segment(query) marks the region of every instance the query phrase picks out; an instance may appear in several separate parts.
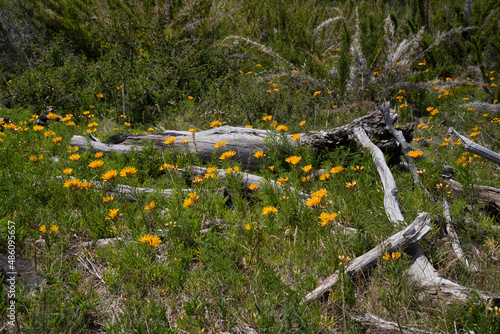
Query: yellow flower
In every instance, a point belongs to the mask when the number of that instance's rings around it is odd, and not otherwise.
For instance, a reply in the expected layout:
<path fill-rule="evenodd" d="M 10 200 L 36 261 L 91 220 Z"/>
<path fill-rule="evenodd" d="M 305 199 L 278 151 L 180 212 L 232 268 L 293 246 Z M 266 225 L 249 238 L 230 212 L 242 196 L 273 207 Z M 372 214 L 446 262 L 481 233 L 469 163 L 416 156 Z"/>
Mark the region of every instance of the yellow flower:
<path fill-rule="evenodd" d="M 53 120 L 58 119 L 60 116 L 54 113 L 50 112 L 49 112 L 47 116 L 48 119 Z"/>
<path fill-rule="evenodd" d="M 248 222 L 247 225 L 245 227 L 246 230 L 250 231 L 251 230 L 251 226 Z"/>
<path fill-rule="evenodd" d="M 39 131 L 43 130 L 44 127 L 40 125 L 35 125 L 33 128 L 33 129 L 35 132 L 39 132 Z"/>
<path fill-rule="evenodd" d="M 287 126 L 283 125 L 278 125 L 276 128 L 276 130 L 280 132 L 282 131 L 286 131 L 288 130 Z"/>
<path fill-rule="evenodd" d="M 40 226 L 39 231 L 43 232 L 41 233 L 46 233 L 46 229 L 45 225 L 41 225 L 43 226 Z"/>
<path fill-rule="evenodd" d="M 67 169 L 63 169 L 63 173 L 66 175 L 70 175 L 73 169 L 71 168 L 65 168 Z"/>
<path fill-rule="evenodd" d="M 95 158 L 99 159 L 103 156 L 103 152 L 98 152 L 94 154 Z"/>
<path fill-rule="evenodd" d="M 301 134 L 299 133 L 293 135 L 292 134 L 291 139 L 296 141 L 300 139 L 301 138 Z"/>
<path fill-rule="evenodd" d="M 69 121 L 65 124 L 68 126 L 73 126 L 76 124 L 72 121 Z"/>
<path fill-rule="evenodd" d="M 340 266 L 344 264 L 346 264 L 352 260 L 352 258 L 347 256 L 341 255 L 343 256 L 339 255 L 338 258 L 340 260 L 339 265 Z"/>
<path fill-rule="evenodd" d="M 63 187 L 69 188 L 71 189 L 75 189 L 80 188 L 81 182 L 79 179 L 72 179 L 64 182 Z"/>
<path fill-rule="evenodd" d="M 88 166 L 95 169 L 98 168 L 102 167 L 104 163 L 104 161 L 102 160 L 95 160 L 91 162 L 90 163 Z"/>
<path fill-rule="evenodd" d="M 306 205 L 312 207 L 318 206 L 320 204 L 321 200 L 321 198 L 319 197 L 315 197 L 313 196 L 306 201 Z"/>
<path fill-rule="evenodd" d="M 192 100 L 194 98 L 191 96 L 186 97 L 190 100 Z"/>
<path fill-rule="evenodd" d="M 266 156 L 262 150 L 260 150 L 258 151 L 253 155 L 257 158 L 260 159 L 265 157 Z"/>
<path fill-rule="evenodd" d="M 401 257 L 401 253 L 399 252 L 394 252 L 396 253 L 393 252 L 391 256 L 393 257 L 391 258 L 395 261 L 397 260 Z"/>
<path fill-rule="evenodd" d="M 30 160 L 34 162 L 38 162 L 42 160 L 43 159 L 43 155 L 38 155 L 40 156 L 32 155 L 34 156 L 30 156 Z"/>
<path fill-rule="evenodd" d="M 328 173 L 323 173 L 325 174 L 321 174 L 319 178 L 320 180 L 324 181 L 329 180 L 330 174 Z"/>
<path fill-rule="evenodd" d="M 51 233 L 55 232 L 59 230 L 59 227 L 56 225 L 52 225 L 50 229 L 51 229 Z"/>
<path fill-rule="evenodd" d="M 80 159 L 80 155 L 78 154 L 74 154 L 70 155 L 69 159 L 73 161 L 78 161 Z"/>
<path fill-rule="evenodd" d="M 222 160 L 230 159 L 237 153 L 234 151 L 228 151 L 226 152 L 225 152 L 218 158 Z"/>
<path fill-rule="evenodd" d="M 80 182 L 79 187 L 79 189 L 89 189 L 92 185 L 92 183 L 87 181 L 85 182 Z"/>
<path fill-rule="evenodd" d="M 322 212 L 319 217 L 321 221 L 320 222 L 319 224 L 322 226 L 326 226 L 327 225 L 331 222 L 333 222 L 337 215 L 337 213 L 330 213 Z"/>
<path fill-rule="evenodd" d="M 148 244 L 153 247 L 157 247 L 161 242 L 161 240 L 158 236 L 154 236 L 150 234 L 146 235 L 145 235 L 140 238 L 139 241 L 145 243 L 143 244 Z"/>
<path fill-rule="evenodd" d="M 62 137 L 55 137 L 51 139 L 53 140 L 52 141 L 55 143 L 60 143 L 62 139 Z"/>
<path fill-rule="evenodd" d="M 407 155 L 411 157 L 416 159 L 420 158 L 423 154 L 423 152 L 418 150 L 419 151 L 416 151 L 412 150 L 408 152 Z"/>
<path fill-rule="evenodd" d="M 330 171 L 330 173 L 334 174 L 338 174 L 344 171 L 344 168 L 341 166 L 335 166 L 337 167 L 333 167 Z"/>
<path fill-rule="evenodd" d="M 196 132 L 198 131 L 194 128 L 190 128 L 188 131 L 192 133 Z"/>
<path fill-rule="evenodd" d="M 128 166 L 121 169 L 120 174 L 120 176 L 125 177 L 130 177 L 134 176 L 134 175 L 137 171 L 138 170 L 134 167 Z"/>
<path fill-rule="evenodd" d="M 345 187 L 346 185 L 346 188 L 350 189 L 354 189 L 357 186 L 356 181 L 355 179 L 354 181 L 350 182 L 346 182 Z"/>
<path fill-rule="evenodd" d="M 176 138 L 176 137 L 171 136 L 169 137 L 166 139 L 165 138 L 164 144 L 169 145 L 175 142 Z"/>
<path fill-rule="evenodd" d="M 316 96 L 322 93 L 320 92 L 322 91 L 315 91 L 314 94 L 314 96 Z"/>
<path fill-rule="evenodd" d="M 286 185 L 289 179 L 288 177 L 284 178 L 278 178 L 278 180 L 277 181 L 280 186 L 282 186 Z"/>
<path fill-rule="evenodd" d="M 272 115 L 268 115 L 266 116 L 265 116 L 261 119 L 264 121 L 271 121 L 273 117 Z"/>
<path fill-rule="evenodd" d="M 383 255 L 383 259 L 386 261 L 389 261 L 390 259 L 391 258 L 389 253 L 387 252 Z"/>
<path fill-rule="evenodd" d="M 351 167 L 352 170 L 359 172 L 360 172 L 365 168 L 362 166 L 354 166 L 356 167 Z"/>
<path fill-rule="evenodd" d="M 124 215 L 122 214 L 118 214 L 119 209 L 110 209 L 108 213 L 108 217 L 105 218 L 105 220 L 112 220 L 114 221 Z"/>
<path fill-rule="evenodd" d="M 99 93 L 95 95 L 97 96 L 95 97 L 99 98 L 103 98 L 103 94 L 101 93 Z"/>
<path fill-rule="evenodd" d="M 293 165 L 297 165 L 300 162 L 301 158 L 302 157 L 296 156 L 291 156 L 287 158 L 286 157 L 285 161 Z"/>
<path fill-rule="evenodd" d="M 258 189 L 259 185 L 257 184 L 250 184 L 248 188 L 253 191 L 256 191 Z"/>
<path fill-rule="evenodd" d="M 45 137 L 48 137 L 56 134 L 55 133 L 54 131 L 45 131 L 44 134 Z"/>
<path fill-rule="evenodd" d="M 426 170 L 424 169 L 420 170 L 415 171 L 415 173 L 419 175 L 424 175 L 426 172 Z"/>
<path fill-rule="evenodd" d="M 203 178 L 199 177 L 195 177 L 194 181 L 193 179 L 193 184 L 198 184 L 202 182 L 203 182 Z"/>
<path fill-rule="evenodd" d="M 166 163 L 159 167 L 159 170 L 163 170 L 167 169 L 172 170 L 176 170 L 178 166 L 179 165 L 175 165 Z"/>
<path fill-rule="evenodd" d="M 153 211 L 155 208 L 155 202 L 153 201 L 148 204 L 144 206 L 144 210 L 151 211 Z"/>
<path fill-rule="evenodd" d="M 301 181 L 305 183 L 309 182 L 311 177 L 309 176 L 311 175 L 307 175 L 307 176 L 301 178 Z"/>
<path fill-rule="evenodd" d="M 210 125 L 211 128 L 220 127 L 218 126 L 222 125 L 222 122 L 221 122 L 217 120 L 215 121 L 213 121 Z"/>
<path fill-rule="evenodd" d="M 275 167 L 274 166 L 274 165 L 267 167 L 272 171 L 274 172 Z"/>
<path fill-rule="evenodd" d="M 309 173 L 311 171 L 312 167 L 312 165 L 307 165 L 302 168 L 306 173 Z"/>
<path fill-rule="evenodd" d="M 299 126 L 304 126 L 306 123 L 305 119 L 303 122 L 302 120 L 299 124 L 301 125 Z"/>
<path fill-rule="evenodd" d="M 109 203 L 113 201 L 114 200 L 114 196 L 112 195 L 107 196 L 103 197 L 103 200 L 105 203 Z"/>
<path fill-rule="evenodd" d="M 227 143 L 225 141 L 221 141 L 214 144 L 215 149 L 216 148 L 221 148 L 225 146 L 226 146 Z"/>
<path fill-rule="evenodd" d="M 183 143 L 187 144 L 190 140 L 190 138 L 185 138 L 187 139 L 181 139 L 181 143 L 182 143 L 185 144 Z"/>
<path fill-rule="evenodd" d="M 112 180 L 115 179 L 118 174 L 118 171 L 114 170 L 108 170 L 110 171 L 106 171 L 102 176 L 102 180 L 103 178 L 104 182 L 107 182 Z"/>
<path fill-rule="evenodd" d="M 189 197 L 188 198 L 184 200 L 183 206 L 186 207 L 190 207 L 198 201 L 199 197 L 200 196 L 195 193 L 197 192 L 193 192 L 188 194 Z"/>
<path fill-rule="evenodd" d="M 279 210 L 275 207 L 271 206 L 266 206 L 268 207 L 264 207 L 262 211 L 262 214 L 265 215 L 276 213 Z"/>

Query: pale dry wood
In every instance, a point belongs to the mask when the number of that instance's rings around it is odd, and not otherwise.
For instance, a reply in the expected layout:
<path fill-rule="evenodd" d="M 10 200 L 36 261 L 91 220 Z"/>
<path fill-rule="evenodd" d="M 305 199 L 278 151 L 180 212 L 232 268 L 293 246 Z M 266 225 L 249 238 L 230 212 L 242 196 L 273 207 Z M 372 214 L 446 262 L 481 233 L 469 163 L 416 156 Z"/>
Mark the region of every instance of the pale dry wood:
<path fill-rule="evenodd" d="M 494 208 L 498 212 L 500 212 L 500 189 L 487 186 L 472 185 L 472 188 L 474 196 L 473 199 L 477 204 L 485 204 L 489 205 Z M 449 180 L 444 180 L 447 184 L 451 186 L 452 190 L 458 192 L 462 192 L 464 189 L 463 185 L 456 181 L 451 179 L 447 179 Z"/>
<path fill-rule="evenodd" d="M 241 169 L 258 170 L 261 162 L 254 156 L 255 152 L 261 150 L 265 152 L 269 149 L 268 141 L 284 148 L 297 145 L 297 141 L 292 140 L 290 135 L 281 134 L 273 130 L 252 129 L 241 127 L 222 126 L 193 134 L 187 131 L 165 131 L 159 134 L 149 135 L 137 135 L 121 134 L 110 137 L 107 144 L 89 140 L 82 136 L 73 136 L 70 144 L 84 150 L 93 150 L 99 152 L 109 153 L 113 151 L 119 153 L 128 154 L 134 150 L 142 151 L 144 144 L 149 141 L 159 150 L 176 150 L 180 153 L 186 152 L 197 153 L 200 161 L 205 162 L 211 161 L 213 152 L 220 156 L 224 151 L 232 151 L 236 152 L 233 160 L 241 162 Z M 335 148 L 349 143 L 352 130 L 357 127 L 362 127 L 369 137 L 373 138 L 378 146 L 387 154 L 400 154 L 397 143 L 385 126 L 384 118 L 380 111 L 374 111 L 343 126 L 332 129 L 306 132 L 301 134 L 300 143 L 320 149 Z M 409 127 L 402 128 L 404 135 L 410 138 L 413 128 Z M 227 143 L 223 148 L 215 148 L 214 144 L 223 141 Z M 165 138 L 176 137 L 173 144 L 165 144 Z M 392 113 L 393 121 L 398 117 Z M 286 143 L 280 142 L 285 139 Z"/>
<path fill-rule="evenodd" d="M 462 146 L 469 152 L 480 156 L 500 166 L 500 154 L 497 153 L 491 150 L 473 142 L 468 139 L 453 129 L 453 133 L 459 138 Z"/>
<path fill-rule="evenodd" d="M 398 225 L 404 223 L 404 218 L 399 208 L 398 197 L 398 192 L 395 181 L 390 170 L 385 161 L 384 155 L 380 149 L 372 143 L 362 128 L 354 128 L 353 134 L 361 145 L 370 151 L 384 187 L 384 205 L 386 213 L 390 221 Z"/>
<path fill-rule="evenodd" d="M 470 264 L 465 255 L 461 247 L 460 242 L 458 236 L 454 230 L 452 226 L 452 220 L 449 208 L 448 202 L 445 200 L 443 200 L 443 213 L 445 218 L 446 224 L 446 231 L 451 240 L 452 249 L 460 262 L 467 268 L 473 271 L 477 272 L 478 270 L 474 264 Z"/>
<path fill-rule="evenodd" d="M 489 292 L 474 290 L 463 286 L 441 277 L 428 260 L 420 246 L 417 244 L 413 247 L 409 248 L 406 252 L 413 257 L 414 261 L 408 271 L 408 277 L 419 290 L 435 298 L 445 301 L 447 303 L 458 302 L 463 302 L 468 300 L 475 294 L 487 302 L 492 301 L 496 303 L 500 302 L 500 295 Z"/>
<path fill-rule="evenodd" d="M 377 246 L 366 253 L 350 261 L 344 271 L 351 276 L 355 276 L 365 272 L 377 264 L 385 252 L 393 252 L 403 250 L 416 243 L 432 229 L 430 225 L 430 218 L 428 214 L 424 212 L 419 214 L 415 220 L 403 230 L 393 235 Z M 339 270 L 327 278 L 315 289 L 304 297 L 300 303 L 303 304 L 310 302 L 319 298 L 328 292 L 337 282 L 339 278 Z"/>
<path fill-rule="evenodd" d="M 427 331 L 405 326 L 392 322 L 383 319 L 370 313 L 371 312 L 367 312 L 362 316 L 354 316 L 352 317 L 355 321 L 359 323 L 366 329 L 376 329 L 380 333 L 401 333 L 402 330 L 404 333 L 427 334 L 434 334 L 431 332 Z"/>

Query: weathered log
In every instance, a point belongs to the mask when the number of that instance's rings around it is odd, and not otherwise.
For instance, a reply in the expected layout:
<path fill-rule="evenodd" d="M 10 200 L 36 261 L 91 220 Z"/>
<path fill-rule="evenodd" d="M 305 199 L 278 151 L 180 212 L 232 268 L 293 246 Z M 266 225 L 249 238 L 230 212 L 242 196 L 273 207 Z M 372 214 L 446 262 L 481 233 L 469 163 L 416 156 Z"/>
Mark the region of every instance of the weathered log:
<path fill-rule="evenodd" d="M 417 243 L 415 246 L 407 249 L 406 253 L 413 257 L 414 261 L 408 271 L 408 277 L 420 291 L 449 303 L 457 301 L 463 302 L 469 300 L 473 294 L 477 294 L 482 299 L 488 302 L 492 300 L 496 305 L 500 300 L 500 295 L 498 294 L 488 292 L 473 290 L 441 277 L 428 260 L 421 248 Z"/>
<path fill-rule="evenodd" d="M 462 146 L 469 152 L 480 156 L 489 160 L 500 166 L 500 154 L 497 153 L 471 141 L 453 129 L 453 133 L 459 138 Z"/>
<path fill-rule="evenodd" d="M 477 204 L 485 204 L 491 206 L 495 211 L 500 212 L 500 189 L 487 186 L 472 185 L 472 189 L 474 193 L 474 199 Z M 451 186 L 452 190 L 458 192 L 462 192 L 464 189 L 463 185 L 456 181 L 451 179 L 447 180 L 444 180 L 447 184 Z"/>
<path fill-rule="evenodd" d="M 405 326 L 392 322 L 390 322 L 372 314 L 370 312 L 366 312 L 363 316 L 353 316 L 352 318 L 362 326 L 366 330 L 375 328 L 377 332 L 382 333 L 402 333 L 429 334 L 434 334 L 427 331 Z"/>
<path fill-rule="evenodd" d="M 469 264 L 469 263 L 461 247 L 460 242 L 458 236 L 454 230 L 452 226 L 452 220 L 449 208 L 448 202 L 445 200 L 443 200 L 443 214 L 445 218 L 446 224 L 446 231 L 451 240 L 452 249 L 460 262 L 467 268 L 471 270 L 476 272 L 478 271 L 477 267 L 473 264 Z"/>
<path fill-rule="evenodd" d="M 382 243 L 364 254 L 350 261 L 344 271 L 352 277 L 365 272 L 374 266 L 382 257 L 385 252 L 389 252 L 402 251 L 416 243 L 426 234 L 433 229 L 430 225 L 430 216 L 426 213 L 420 213 L 414 221 L 403 230 L 395 234 L 387 239 Z M 339 269 L 336 272 L 327 278 L 315 289 L 304 297 L 301 302 L 303 304 L 318 299 L 326 293 L 335 285 L 339 278 Z"/>
<path fill-rule="evenodd" d="M 296 146 L 297 142 L 291 139 L 291 135 L 281 135 L 275 131 L 226 126 L 222 126 L 193 134 L 187 131 L 165 131 L 159 134 L 151 135 L 140 135 L 120 134 L 110 137 L 107 144 L 91 141 L 82 136 L 73 136 L 70 144 L 83 150 L 92 149 L 98 152 L 108 153 L 112 151 L 119 153 L 127 154 L 135 149 L 141 152 L 143 145 L 150 140 L 155 148 L 162 150 L 169 149 L 175 149 L 181 152 L 197 153 L 201 161 L 211 161 L 213 152 L 219 155 L 226 151 L 232 151 L 237 152 L 233 158 L 241 163 L 242 169 L 255 170 L 259 168 L 260 161 L 253 155 L 258 150 L 266 151 L 270 148 L 266 142 L 274 140 L 280 146 L 279 138 L 289 141 L 287 145 Z M 320 149 L 333 148 L 349 143 L 352 130 L 356 127 L 362 127 L 367 133 L 386 154 L 400 155 L 398 145 L 386 128 L 383 116 L 380 111 L 374 111 L 343 126 L 333 129 L 307 132 L 301 134 L 300 142 Z M 413 126 L 405 126 L 402 130 L 406 138 L 411 138 Z M 214 148 L 214 144 L 223 141 L 227 144 L 222 148 Z M 176 137 L 172 144 L 166 144 L 165 140 L 170 137 Z M 398 118 L 393 113 L 393 119 Z"/>
<path fill-rule="evenodd" d="M 368 148 L 372 156 L 384 187 L 384 205 L 386 213 L 390 221 L 396 224 L 404 223 L 404 218 L 399 208 L 398 197 L 398 192 L 395 181 L 390 170 L 387 165 L 383 154 L 381 150 L 371 142 L 366 133 L 362 128 L 353 128 L 353 133 L 359 143 L 364 147 Z"/>

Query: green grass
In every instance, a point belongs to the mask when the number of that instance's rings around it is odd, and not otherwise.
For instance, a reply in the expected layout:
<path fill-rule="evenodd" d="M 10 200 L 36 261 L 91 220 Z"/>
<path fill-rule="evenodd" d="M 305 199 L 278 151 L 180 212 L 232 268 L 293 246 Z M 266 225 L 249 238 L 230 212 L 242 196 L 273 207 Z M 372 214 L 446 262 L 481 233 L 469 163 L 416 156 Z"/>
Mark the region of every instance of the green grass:
<path fill-rule="evenodd" d="M 455 4 L 432 3 L 430 12 L 415 2 L 403 7 L 384 2 L 371 5 L 349 1 L 332 4 L 310 1 L 244 2 L 174 1 L 166 7 L 161 0 L 136 3 L 97 1 L 21 1 L 24 9 L 13 13 L 19 20 L 31 13 L 30 24 L 48 35 L 48 45 L 33 43 L 14 63 L 0 68 L 0 117 L 13 122 L 12 128 L 3 123 L 0 134 L 0 253 L 7 253 L 8 220 L 16 223 L 16 256 L 37 261 L 37 268 L 46 281 L 32 292 L 17 291 L 17 316 L 24 333 L 132 332 L 208 333 L 233 332 L 247 325 L 263 333 L 357 333 L 363 331 L 350 316 L 368 311 L 388 320 L 436 332 L 473 330 L 477 333 L 498 333 L 500 317 L 479 299 L 448 305 L 419 294 L 404 275 L 410 260 L 405 254 L 396 261 L 382 261 L 364 277 L 342 276 L 327 298 L 302 306 L 301 299 L 337 269 L 343 270 L 339 256 L 358 257 L 398 231 L 388 220 L 383 205 L 383 187 L 370 155 L 356 144 L 323 152 L 304 145 L 279 149 L 280 137 L 271 126 L 272 121 L 288 126 L 287 134 L 338 127 L 373 110 L 386 99 L 399 115 L 398 125 L 415 124 L 413 147 L 424 152 L 427 159 L 416 159 L 417 168 L 426 170 L 421 179 L 430 196 L 414 185 L 409 171 L 390 165 L 398 188 L 401 211 L 408 224 L 423 210 L 431 214 L 433 230 L 421 241 L 424 252 L 442 276 L 473 289 L 500 292 L 498 213 L 472 203 L 474 183 L 500 188 L 497 165 L 466 152 L 448 132 L 449 127 L 495 151 L 500 151 L 498 114 L 459 106 L 468 102 L 498 103 L 498 39 L 493 31 L 499 14 L 492 14 L 494 1 L 477 2 L 469 20 L 480 28 L 454 35 L 405 68 L 384 68 L 388 55 L 382 18 L 390 17 L 395 29 L 394 41 L 412 38 L 422 25 L 430 25 L 420 43 L 423 50 L 436 40 L 437 32 L 464 26 L 466 10 Z M 98 159 L 93 151 L 77 152 L 68 147 L 72 136 L 89 132 L 103 140 L 116 133 L 160 133 L 161 129 L 206 130 L 214 119 L 229 125 L 268 129 L 274 136 L 258 174 L 269 180 L 288 177 L 286 186 L 261 186 L 258 192 L 243 188 L 239 172 L 225 179 L 207 178 L 191 188 L 199 197 L 193 206 L 186 207 L 188 183 L 180 173 L 159 169 L 165 162 L 183 168 L 201 164 L 195 155 L 184 155 L 175 150 L 157 151 L 149 144 L 145 150 L 125 156 L 113 153 Z M 355 38 L 355 6 L 360 17 L 360 47 L 368 61 L 363 84 L 346 85 L 353 64 L 347 40 Z M 481 270 L 471 273 L 457 261 L 444 229 L 441 201 L 446 198 L 466 257 Z M 110 203 L 102 200 L 110 183 L 174 191 L 168 198 L 157 193 L 135 194 L 136 203 L 116 195 Z M 34 116 L 50 105 L 67 121 L 49 121 L 41 131 L 34 131 Z M 455 179 L 466 187 L 461 194 L 450 192 L 440 176 L 446 164 L 456 169 Z M 324 188 L 328 194 L 319 207 L 308 208 L 293 189 L 309 194 Z M 359 233 L 344 235 L 333 224 L 319 225 L 322 212 L 337 213 L 336 222 L 357 229 Z M 102 188 L 95 187 L 106 171 L 135 167 L 134 177 L 117 176 Z M 63 172 L 70 167 L 74 178 L 94 183 L 89 189 L 72 189 L 62 186 L 70 177 Z M 328 170 L 343 165 L 344 172 L 330 175 L 329 180 L 301 179 L 322 168 Z M 199 234 L 204 221 L 225 218 L 226 224 L 205 234 Z M 122 240 L 103 248 L 83 246 L 87 242 L 116 237 Z M 215 158 L 204 167 L 233 168 L 240 163 Z M 0 324 L 7 322 L 5 288 L 0 289 Z M 156 247 L 138 241 L 148 233 L 161 236 L 162 242 Z M 284 160 L 293 154 L 302 158 L 295 167 Z M 315 31 L 322 22 L 337 15 L 341 18 Z M 104 166 L 93 169 L 88 164 L 101 159 Z M 264 207 L 274 206 L 278 212 L 264 215 Z M 463 75 L 475 65 L 477 76 Z M 349 190 L 345 183 L 355 181 L 358 186 Z M 77 161 L 69 160 L 72 153 L 81 155 Z M 155 210 L 144 209 L 154 200 Z M 274 116 L 271 122 L 261 119 L 266 115 Z M 228 188 L 224 197 L 216 189 Z M 301 169 L 312 164 L 311 173 Z"/>

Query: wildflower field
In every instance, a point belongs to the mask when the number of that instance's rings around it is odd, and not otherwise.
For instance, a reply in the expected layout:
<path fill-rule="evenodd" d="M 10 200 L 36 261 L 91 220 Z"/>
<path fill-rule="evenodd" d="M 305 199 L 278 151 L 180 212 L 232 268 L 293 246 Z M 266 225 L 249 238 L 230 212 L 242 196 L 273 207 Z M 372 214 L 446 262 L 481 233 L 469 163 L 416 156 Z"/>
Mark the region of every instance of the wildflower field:
<path fill-rule="evenodd" d="M 0 268 L 0 333 L 364 333 L 398 332 L 441 333 L 500 333 L 500 165 L 466 150 L 457 134 L 494 152 L 500 152 L 499 76 L 500 72 L 500 8 L 497 1 L 309 1 L 182 1 L 42 1 L 0 1 L 0 13 L 6 25 L 23 33 L 0 41 L 0 159 L 0 254 L 30 261 L 36 282 L 28 286 L 18 279 L 15 291 L 9 290 L 7 268 Z M 305 139 L 309 132 L 339 128 L 379 109 L 386 101 L 397 116 L 396 129 L 414 126 L 406 158 L 399 146 L 384 157 L 397 187 L 397 203 L 404 221 L 394 222 L 388 212 L 383 181 L 369 149 L 351 137 L 347 144 L 333 148 L 312 147 Z M 430 218 L 430 231 L 417 243 L 436 274 L 464 288 L 466 297 L 429 291 L 416 284 L 408 271 L 416 259 L 406 248 L 389 249 L 386 241 L 426 212 Z M 265 149 L 257 148 L 242 160 L 236 147 L 223 140 L 210 145 L 209 160 L 197 154 L 200 133 L 229 126 L 266 131 Z M 151 142 L 142 143 L 127 154 L 92 149 L 91 143 L 114 140 L 122 135 L 160 135 L 162 148 Z M 376 260 L 363 273 L 353 274 L 355 260 L 382 244 Z M 318 299 L 305 298 L 334 273 L 338 280 Z M 367 313 L 396 325 L 391 329 L 381 329 L 375 320 L 367 325 Z M 86 136 L 88 148 L 74 146 L 73 136 Z M 478 197 L 479 186 L 489 187 L 491 197 Z M 250 158 L 257 160 L 257 168 L 245 169 Z M 15 299 L 15 321 L 8 315 Z"/>

